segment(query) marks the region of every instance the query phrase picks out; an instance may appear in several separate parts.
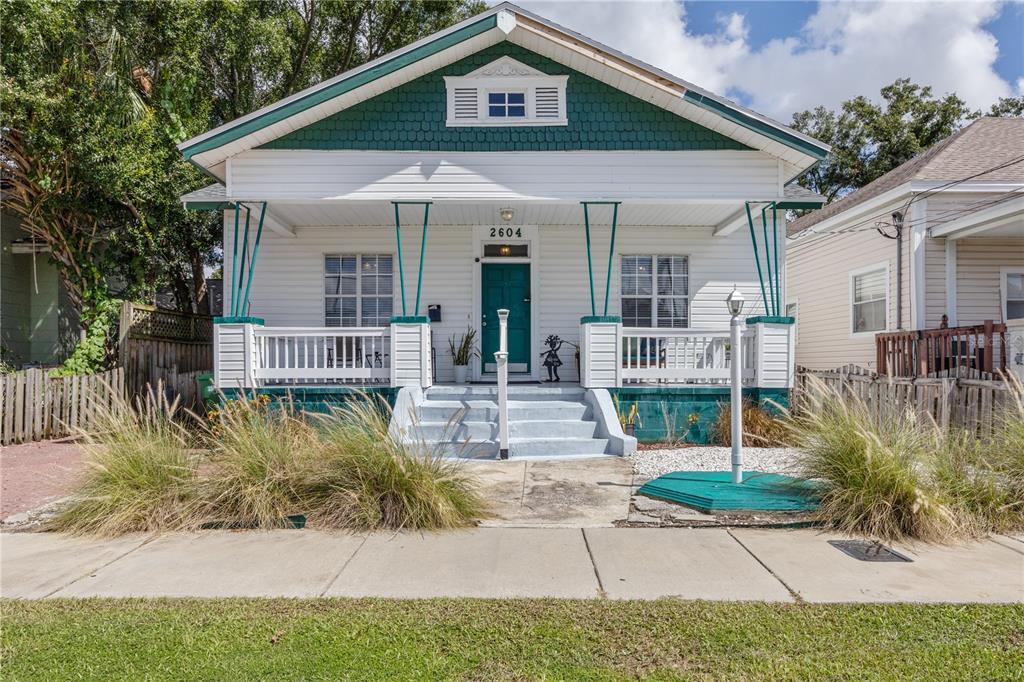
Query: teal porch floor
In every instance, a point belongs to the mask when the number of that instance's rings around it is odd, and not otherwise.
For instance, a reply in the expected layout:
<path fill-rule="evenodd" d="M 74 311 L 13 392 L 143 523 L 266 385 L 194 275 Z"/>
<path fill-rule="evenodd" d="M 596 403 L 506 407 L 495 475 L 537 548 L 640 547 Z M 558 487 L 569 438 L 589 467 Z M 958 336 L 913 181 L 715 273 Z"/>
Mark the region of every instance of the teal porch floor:
<path fill-rule="evenodd" d="M 661 476 L 646 483 L 639 488 L 638 492 L 649 497 L 663 499 L 689 506 L 705 512 L 740 510 L 755 511 L 785 511 L 789 512 L 812 511 L 817 508 L 817 499 L 813 486 L 805 481 L 784 475 L 752 471 L 744 473 L 742 485 L 732 483 L 730 472 L 692 472 L 678 471 Z"/>

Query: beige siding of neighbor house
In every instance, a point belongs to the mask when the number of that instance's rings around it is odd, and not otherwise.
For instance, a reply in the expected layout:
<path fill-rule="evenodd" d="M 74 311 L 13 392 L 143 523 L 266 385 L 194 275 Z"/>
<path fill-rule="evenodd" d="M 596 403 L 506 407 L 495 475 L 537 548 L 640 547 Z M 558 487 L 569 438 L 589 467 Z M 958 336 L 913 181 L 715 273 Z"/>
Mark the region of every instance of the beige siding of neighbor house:
<path fill-rule="evenodd" d="M 1003 322 L 1001 291 L 1001 269 L 1007 267 L 1024 268 L 1024 238 L 992 238 L 978 237 L 958 240 L 957 251 L 957 312 L 959 325 L 976 325 L 988 320 Z"/>
<path fill-rule="evenodd" d="M 888 329 L 897 329 L 896 306 L 896 241 L 880 236 L 871 222 L 847 233 L 823 233 L 793 241 L 787 247 L 787 301 L 798 303 L 797 326 L 796 365 L 817 369 L 831 369 L 850 363 L 869 368 L 875 368 L 875 346 L 873 333 L 857 334 L 852 333 L 851 273 L 877 264 L 888 266 Z M 903 326 L 909 326 L 911 300 L 910 255 L 911 241 L 908 230 L 904 242 L 903 265 Z M 884 216 L 899 208 L 900 203 L 874 213 Z"/>

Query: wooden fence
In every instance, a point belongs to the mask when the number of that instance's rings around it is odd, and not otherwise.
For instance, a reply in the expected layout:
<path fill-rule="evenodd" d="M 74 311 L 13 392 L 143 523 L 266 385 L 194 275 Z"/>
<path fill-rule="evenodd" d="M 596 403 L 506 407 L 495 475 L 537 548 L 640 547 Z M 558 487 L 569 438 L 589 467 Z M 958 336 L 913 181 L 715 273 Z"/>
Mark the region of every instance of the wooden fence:
<path fill-rule="evenodd" d="M 99 374 L 50 378 L 47 370 L 31 369 L 0 376 L 0 444 L 4 445 L 73 435 L 79 429 L 87 429 L 95 425 L 98 416 L 104 408 L 110 408 L 124 393 L 124 371 L 120 368 Z"/>
<path fill-rule="evenodd" d="M 976 378 L 977 373 L 966 368 L 944 372 L 945 376 L 917 378 L 880 376 L 862 368 L 848 366 L 835 371 L 821 371 L 797 368 L 793 405 L 798 409 L 809 387 L 812 376 L 844 395 L 855 396 L 864 402 L 876 415 L 913 413 L 920 419 L 930 419 L 943 429 L 962 428 L 981 436 L 991 434 L 997 420 L 1008 410 L 1013 399 L 1012 392 L 1019 389 L 1005 381 Z"/>
<path fill-rule="evenodd" d="M 143 395 L 148 385 L 155 385 L 157 380 L 166 373 L 175 376 L 213 370 L 213 324 L 210 316 L 159 309 L 154 307 L 124 302 L 120 313 L 118 347 L 119 364 L 124 367 L 126 388 L 130 396 Z"/>

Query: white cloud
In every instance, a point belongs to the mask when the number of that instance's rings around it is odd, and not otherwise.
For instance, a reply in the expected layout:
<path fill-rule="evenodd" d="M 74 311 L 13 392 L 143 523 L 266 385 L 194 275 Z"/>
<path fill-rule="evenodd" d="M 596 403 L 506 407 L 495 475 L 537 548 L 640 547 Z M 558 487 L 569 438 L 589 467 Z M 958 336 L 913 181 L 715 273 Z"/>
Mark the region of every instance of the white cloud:
<path fill-rule="evenodd" d="M 802 27 L 794 27 L 793 35 L 771 41 L 754 50 L 750 45 L 745 17 L 736 13 L 721 17 L 715 33 L 697 35 L 688 26 L 684 6 L 671 0 L 651 0 L 644 2 L 545 2 L 541 0 L 522 0 L 521 5 L 552 20 L 714 92 L 726 95 L 740 91 L 754 109 L 787 122 L 793 112 L 819 105 L 835 107 L 842 101 L 863 93 L 877 100 L 879 88 L 902 76 L 933 87 L 936 94 L 956 91 L 973 108 L 985 109 L 998 98 L 1024 92 L 1024 77 L 1010 85 L 992 68 L 999 52 L 996 38 L 982 27 L 1000 12 L 997 2 L 823 2 Z"/>

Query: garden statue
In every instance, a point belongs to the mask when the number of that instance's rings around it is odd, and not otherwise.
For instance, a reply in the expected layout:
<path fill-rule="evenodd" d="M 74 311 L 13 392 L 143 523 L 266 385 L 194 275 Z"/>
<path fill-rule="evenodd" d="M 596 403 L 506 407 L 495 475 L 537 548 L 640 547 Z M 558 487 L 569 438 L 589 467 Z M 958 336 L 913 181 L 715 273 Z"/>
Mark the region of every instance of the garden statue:
<path fill-rule="evenodd" d="M 545 339 L 545 344 L 549 348 L 540 354 L 544 359 L 543 366 L 547 368 L 548 376 L 547 382 L 559 382 L 558 367 L 563 364 L 558 356 L 558 352 L 564 343 L 558 335 L 550 335 Z"/>

